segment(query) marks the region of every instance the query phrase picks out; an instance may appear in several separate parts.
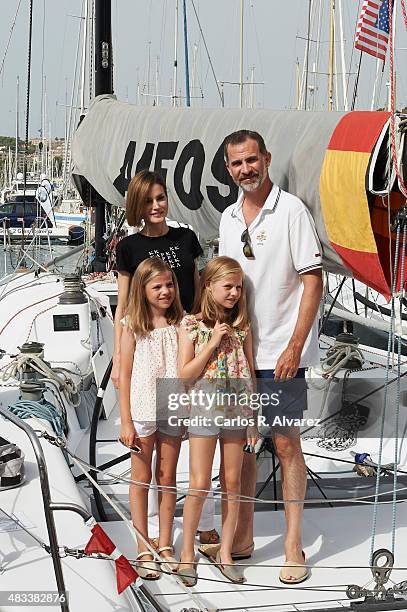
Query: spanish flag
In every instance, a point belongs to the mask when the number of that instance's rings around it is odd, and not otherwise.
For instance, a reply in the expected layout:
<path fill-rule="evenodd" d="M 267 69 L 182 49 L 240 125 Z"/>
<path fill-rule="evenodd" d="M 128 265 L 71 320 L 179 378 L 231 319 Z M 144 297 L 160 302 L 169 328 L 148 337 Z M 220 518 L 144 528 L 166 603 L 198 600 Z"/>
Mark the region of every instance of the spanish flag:
<path fill-rule="evenodd" d="M 328 237 L 333 247 L 341 257 L 346 267 L 351 270 L 355 278 L 376 290 L 389 299 L 391 290 L 383 270 L 372 225 L 366 189 L 367 173 L 371 155 L 380 134 L 390 116 L 389 112 L 365 112 L 353 111 L 344 116 L 335 128 L 325 155 L 320 178 L 320 193 L 321 205 Z"/>

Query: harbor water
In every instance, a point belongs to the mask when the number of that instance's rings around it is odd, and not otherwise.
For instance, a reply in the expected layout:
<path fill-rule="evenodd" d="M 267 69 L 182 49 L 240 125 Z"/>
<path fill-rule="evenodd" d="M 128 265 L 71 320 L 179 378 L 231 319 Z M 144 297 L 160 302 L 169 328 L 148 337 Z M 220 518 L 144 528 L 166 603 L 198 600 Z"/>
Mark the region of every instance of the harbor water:
<path fill-rule="evenodd" d="M 44 243 L 27 246 L 23 249 L 21 244 L 16 243 L 11 245 L 6 245 L 2 244 L 0 247 L 0 279 L 7 275 L 17 271 L 42 269 L 39 264 L 45 265 L 53 259 L 66 255 L 62 261 L 58 261 L 56 265 L 53 269 L 63 274 L 74 272 L 76 269 L 81 268 L 88 263 L 88 254 L 85 261 L 83 248 L 78 254 L 78 247 L 64 244 L 49 244 L 45 242 Z M 68 253 L 72 253 L 71 257 Z"/>

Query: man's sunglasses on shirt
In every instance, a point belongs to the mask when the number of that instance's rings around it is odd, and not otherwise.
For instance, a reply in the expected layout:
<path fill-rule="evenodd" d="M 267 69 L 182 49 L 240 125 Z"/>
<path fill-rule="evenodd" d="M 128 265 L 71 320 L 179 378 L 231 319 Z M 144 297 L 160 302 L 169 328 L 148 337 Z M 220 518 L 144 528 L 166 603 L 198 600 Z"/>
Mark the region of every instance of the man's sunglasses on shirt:
<path fill-rule="evenodd" d="M 247 259 L 255 259 L 254 253 L 253 252 L 251 240 L 249 232 L 247 228 L 243 231 L 243 232 L 241 236 L 241 242 L 243 242 L 243 253 Z"/>

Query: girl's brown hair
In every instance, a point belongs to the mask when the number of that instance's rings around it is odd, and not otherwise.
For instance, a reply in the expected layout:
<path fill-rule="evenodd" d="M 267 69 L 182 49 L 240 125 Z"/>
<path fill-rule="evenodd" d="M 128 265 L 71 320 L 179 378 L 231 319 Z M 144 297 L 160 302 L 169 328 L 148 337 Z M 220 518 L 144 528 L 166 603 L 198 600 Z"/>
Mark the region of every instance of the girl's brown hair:
<path fill-rule="evenodd" d="M 167 198 L 168 196 L 165 181 L 159 173 L 146 170 L 144 170 L 137 173 L 130 181 L 127 193 L 126 202 L 126 220 L 130 226 L 139 227 L 141 226 L 145 209 L 147 198 L 152 187 L 156 184 L 160 185 L 164 191 Z"/>
<path fill-rule="evenodd" d="M 249 320 L 247 312 L 246 293 L 243 270 L 237 261 L 229 257 L 223 256 L 219 256 L 209 261 L 202 272 L 200 279 L 200 295 L 195 300 L 192 310 L 193 314 L 201 313 L 203 321 L 211 327 L 213 327 L 217 321 L 225 322 L 234 327 L 245 331 L 249 326 Z M 242 290 L 240 298 L 232 309 L 225 309 L 217 304 L 214 299 L 210 290 L 210 283 L 218 281 L 227 275 L 236 273 L 242 275 Z"/>
<path fill-rule="evenodd" d="M 144 335 L 148 332 L 153 330 L 151 311 L 146 298 L 145 285 L 155 277 L 166 272 L 170 272 L 173 280 L 175 291 L 174 301 L 168 309 L 166 313 L 167 322 L 170 324 L 177 324 L 181 321 L 183 314 L 178 285 L 176 277 L 169 265 L 161 259 L 157 257 L 153 257 L 145 260 L 138 266 L 133 276 L 130 286 L 128 302 L 125 315 L 126 319 L 126 325 L 136 334 Z"/>

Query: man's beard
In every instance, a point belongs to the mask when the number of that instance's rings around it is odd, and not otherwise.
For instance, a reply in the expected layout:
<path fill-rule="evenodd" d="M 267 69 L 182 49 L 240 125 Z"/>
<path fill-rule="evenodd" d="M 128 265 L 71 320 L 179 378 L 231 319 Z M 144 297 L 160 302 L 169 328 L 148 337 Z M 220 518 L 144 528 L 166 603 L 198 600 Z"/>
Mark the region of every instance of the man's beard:
<path fill-rule="evenodd" d="M 244 180 L 243 178 L 242 181 L 234 181 L 244 192 L 253 192 L 259 189 L 263 183 L 267 175 L 267 171 L 266 171 L 262 174 L 258 174 L 255 178 L 254 182 L 249 183 L 245 183 L 241 182 Z M 252 177 L 246 177 L 246 178 L 247 179 Z"/>

